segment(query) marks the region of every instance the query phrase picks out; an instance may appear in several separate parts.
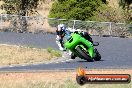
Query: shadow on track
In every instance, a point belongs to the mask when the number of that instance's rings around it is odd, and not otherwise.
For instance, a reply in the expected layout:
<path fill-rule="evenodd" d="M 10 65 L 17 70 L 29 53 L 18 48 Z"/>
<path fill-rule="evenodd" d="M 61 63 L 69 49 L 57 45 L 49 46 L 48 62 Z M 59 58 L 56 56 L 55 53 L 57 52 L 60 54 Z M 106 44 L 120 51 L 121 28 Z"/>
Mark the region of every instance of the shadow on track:
<path fill-rule="evenodd" d="M 91 63 L 93 62 L 89 62 L 85 60 L 80 60 L 82 61 L 76 61 L 79 62 L 86 62 Z M 106 60 L 101 60 L 99 61 L 93 61 L 96 62 L 104 61 Z"/>

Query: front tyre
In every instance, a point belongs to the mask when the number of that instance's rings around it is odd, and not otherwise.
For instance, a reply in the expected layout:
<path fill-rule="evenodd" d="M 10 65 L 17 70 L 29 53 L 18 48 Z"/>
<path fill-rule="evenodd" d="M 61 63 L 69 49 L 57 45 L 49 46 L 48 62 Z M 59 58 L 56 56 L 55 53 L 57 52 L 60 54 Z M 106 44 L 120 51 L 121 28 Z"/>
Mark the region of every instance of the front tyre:
<path fill-rule="evenodd" d="M 79 54 L 86 60 L 89 62 L 93 62 L 93 58 L 92 60 L 88 54 L 87 56 L 87 54 L 79 45 L 76 49 Z"/>

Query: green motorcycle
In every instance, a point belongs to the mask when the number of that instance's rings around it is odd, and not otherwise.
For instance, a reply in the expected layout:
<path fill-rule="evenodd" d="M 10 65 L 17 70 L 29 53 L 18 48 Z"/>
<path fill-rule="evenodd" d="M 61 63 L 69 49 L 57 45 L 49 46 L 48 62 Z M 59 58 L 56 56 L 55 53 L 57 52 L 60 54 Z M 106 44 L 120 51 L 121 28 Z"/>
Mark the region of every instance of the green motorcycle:
<path fill-rule="evenodd" d="M 89 41 L 82 36 L 81 34 L 77 33 L 72 33 L 70 37 L 64 44 L 64 46 L 72 52 L 71 57 L 71 59 L 75 59 L 77 57 L 81 57 L 79 58 L 84 59 L 90 62 L 95 61 L 93 60 L 98 61 L 101 59 L 101 56 L 96 48 L 94 48 L 94 46 L 98 46 L 100 44 L 96 42 L 95 44 L 94 42 L 94 44 Z"/>

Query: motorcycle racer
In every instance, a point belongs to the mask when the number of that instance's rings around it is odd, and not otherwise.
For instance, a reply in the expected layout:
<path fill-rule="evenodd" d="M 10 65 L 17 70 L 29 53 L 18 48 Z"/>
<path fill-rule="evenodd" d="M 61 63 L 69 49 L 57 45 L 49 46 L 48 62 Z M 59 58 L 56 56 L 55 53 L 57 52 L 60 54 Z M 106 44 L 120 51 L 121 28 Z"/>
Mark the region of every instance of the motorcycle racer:
<path fill-rule="evenodd" d="M 89 33 L 83 30 L 83 32 L 81 29 L 80 31 L 76 31 L 74 32 L 79 34 L 87 40 L 91 42 L 92 44 L 93 42 L 92 38 L 91 38 Z"/>
<path fill-rule="evenodd" d="M 64 40 L 63 42 L 64 38 L 64 36 L 67 40 L 70 36 L 71 32 L 68 30 L 64 24 L 60 24 L 57 26 L 56 35 L 57 33 L 56 42 L 58 45 L 60 50 L 66 51 L 64 50 L 66 50 L 64 46 Z"/>
<path fill-rule="evenodd" d="M 72 32 L 78 33 L 83 37 L 92 43 L 93 43 L 92 38 L 91 38 L 89 33 L 85 31 L 84 31 L 77 29 L 79 30 L 75 29 L 67 28 L 66 25 L 62 24 L 59 24 L 57 27 L 56 31 L 57 37 L 56 38 L 56 42 L 58 45 L 60 50 L 65 51 L 66 49 L 64 46 L 64 38 L 69 39 Z"/>

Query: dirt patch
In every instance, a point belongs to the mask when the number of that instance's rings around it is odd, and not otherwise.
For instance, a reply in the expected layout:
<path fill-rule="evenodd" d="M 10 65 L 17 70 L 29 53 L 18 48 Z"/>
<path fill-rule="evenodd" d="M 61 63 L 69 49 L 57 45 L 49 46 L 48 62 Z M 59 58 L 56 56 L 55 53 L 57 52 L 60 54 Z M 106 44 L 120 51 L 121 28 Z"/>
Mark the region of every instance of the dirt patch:
<path fill-rule="evenodd" d="M 23 47 L 23 46 L 7 45 L 0 45 L 0 64 L 1 66 L 5 65 L 20 64 L 29 64 L 34 63 L 43 62 L 43 63 L 48 61 L 51 60 L 55 59 L 61 56 L 61 53 L 58 51 L 54 51 L 54 53 L 52 49 L 48 50 L 49 49 L 42 49 L 34 48 L 31 46 Z"/>
<path fill-rule="evenodd" d="M 17 88 L 28 88 L 26 87 L 31 88 L 61 88 L 80 88 L 80 87 L 76 82 L 76 72 L 74 71 L 61 71 L 63 72 L 58 71 L 54 72 L 56 71 L 44 71 L 42 72 L 20 72 L 16 73 L 18 72 L 6 73 L 0 73 L 0 86 L 3 88 L 10 88 L 8 87 Z M 132 70 L 122 70 L 124 69 L 118 70 L 119 69 L 115 70 L 111 69 L 109 71 L 108 69 L 102 70 L 104 69 L 100 70 L 94 69 L 96 70 L 88 70 L 87 73 L 90 74 L 132 74 Z M 116 85 L 100 85 L 99 84 L 95 85 L 86 85 L 81 87 L 86 88 L 89 86 L 91 87 L 89 88 L 106 88 L 106 87 L 107 86 L 107 88 L 128 88 L 129 85 L 130 87 L 130 84 L 123 85 L 119 84 L 121 85 L 114 84 Z M 44 87 L 47 86 L 49 87 Z M 116 87 L 113 87 L 114 86 Z M 124 87 L 121 87 L 122 86 Z"/>
<path fill-rule="evenodd" d="M 14 80 L 19 80 L 17 79 L 22 80 L 27 80 L 25 79 L 32 80 L 51 81 L 60 81 L 68 79 L 76 80 L 75 79 L 77 72 L 75 71 L 39 71 L 37 72 L 6 72 L 0 73 L 0 80 L 11 80 L 9 79 Z M 103 69 L 99 70 L 87 70 L 86 73 L 89 74 L 132 74 L 132 70 L 126 70 L 120 69 L 122 70 L 114 69 L 109 69 L 111 70 L 107 69 L 105 70 Z"/>
<path fill-rule="evenodd" d="M 110 3 L 108 5 L 114 8 L 119 8 L 119 1 L 117 0 L 106 0 Z"/>

